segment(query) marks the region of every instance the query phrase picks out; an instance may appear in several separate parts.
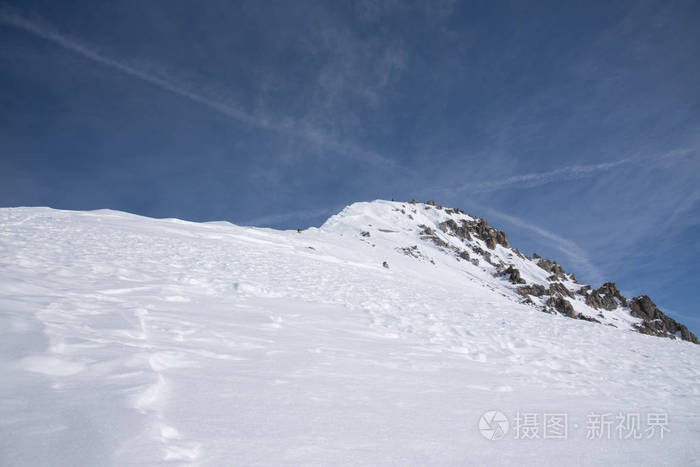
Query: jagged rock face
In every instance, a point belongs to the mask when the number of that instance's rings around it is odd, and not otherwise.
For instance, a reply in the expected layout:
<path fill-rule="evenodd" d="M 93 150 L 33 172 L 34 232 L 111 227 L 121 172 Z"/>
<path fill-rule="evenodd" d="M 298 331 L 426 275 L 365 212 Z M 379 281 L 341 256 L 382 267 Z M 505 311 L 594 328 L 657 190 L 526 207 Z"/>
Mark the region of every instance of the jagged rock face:
<path fill-rule="evenodd" d="M 435 234 L 435 230 L 422 224 L 419 226 L 423 229 L 420 233 L 420 239 L 432 241 L 435 245 L 439 247 L 444 248 L 449 245 L 441 239 Z"/>
<path fill-rule="evenodd" d="M 438 225 L 443 232 L 451 232 L 458 236 L 459 238 L 467 240 L 471 240 L 471 236 L 469 230 L 469 226 L 466 221 L 462 221 L 461 225 L 458 225 L 457 222 L 452 219 L 450 219 Z"/>
<path fill-rule="evenodd" d="M 555 293 L 546 301 L 547 305 L 555 309 L 557 312 L 570 318 L 583 320 L 591 322 L 600 323 L 598 319 L 592 317 L 586 316 L 581 313 L 576 313 L 573 308 L 571 304 L 567 299 L 556 293 Z"/>
<path fill-rule="evenodd" d="M 487 263 L 494 265 L 494 264 L 491 260 L 491 254 L 488 252 L 477 246 L 472 246 L 471 248 L 474 253 L 483 257 Z"/>
<path fill-rule="evenodd" d="M 559 295 L 553 295 L 548 299 L 546 303 L 560 313 L 564 315 L 572 318 L 576 317 L 573 307 L 570 302 L 566 299 Z"/>
<path fill-rule="evenodd" d="M 472 224 L 472 229 L 479 238 L 484 241 L 489 249 L 494 249 L 498 243 L 506 248 L 510 248 L 509 242 L 505 233 L 489 226 L 488 222 L 484 219 L 480 219 Z"/>
<path fill-rule="evenodd" d="M 621 295 L 615 283 L 611 282 L 606 282 L 596 291 L 602 295 L 604 294 L 606 299 L 607 297 L 616 298 L 620 301 L 623 306 L 627 306 L 627 301 L 625 297 Z"/>
<path fill-rule="evenodd" d="M 428 213 L 429 221 L 418 225 L 419 238 L 432 244 L 459 261 L 466 261 L 485 270 L 491 270 L 492 275 L 509 281 L 520 296 L 524 297 L 523 303 L 529 303 L 544 311 L 557 312 L 568 317 L 600 323 L 594 316 L 597 309 L 597 317 L 608 325 L 617 327 L 620 319 L 604 311 L 624 314 L 627 325 L 632 327 L 630 314 L 643 320 L 636 327 L 637 331 L 648 334 L 678 338 L 697 343 L 697 338 L 685 327 L 663 314 L 646 296 L 628 300 L 621 294 L 615 283 L 607 282 L 595 290 L 589 285 L 579 286 L 574 275 L 566 272 L 558 262 L 541 257 L 535 253 L 530 257 L 511 247 L 507 235 L 503 232 L 491 227 L 486 220 L 466 213 L 460 209 L 443 207 L 434 201 L 429 201 L 419 209 Z M 435 264 L 432 258 L 424 256 L 416 245 L 395 249 L 400 253 Z M 393 208 L 413 221 L 413 216 L 406 211 L 420 214 L 417 201 L 413 200 L 407 205 Z M 548 274 L 532 273 L 531 267 L 534 263 Z M 579 309 L 587 313 L 576 312 L 573 305 L 587 307 Z M 360 236 L 369 237 L 369 231 L 361 231 Z M 497 250 L 495 245 L 500 245 L 509 251 Z M 395 230 L 377 229 L 378 231 L 395 233 Z"/>
<path fill-rule="evenodd" d="M 504 275 L 508 275 L 510 282 L 511 282 L 515 284 L 523 284 L 527 281 L 521 278 L 520 271 L 516 268 L 515 268 L 511 265 L 501 273 Z"/>
<path fill-rule="evenodd" d="M 552 273 L 555 277 L 560 278 L 565 278 L 566 274 L 562 267 L 555 261 L 553 261 L 546 259 L 540 259 L 537 263 L 537 265 L 546 271 Z"/>
<path fill-rule="evenodd" d="M 518 293 L 524 296 L 531 295 L 537 297 L 544 295 L 549 295 L 549 289 L 547 289 L 543 286 L 538 284 L 532 284 L 530 285 L 522 286 L 518 288 Z"/>
<path fill-rule="evenodd" d="M 585 297 L 585 303 L 590 306 L 597 309 L 614 310 L 620 306 L 627 307 L 627 301 L 625 297 L 621 295 L 615 283 L 607 282 L 600 287 L 599 289 L 591 291 L 591 287 L 589 286 L 582 287 L 577 293 Z"/>
<path fill-rule="evenodd" d="M 633 316 L 643 319 L 642 323 L 638 326 L 638 330 L 643 333 L 652 335 L 672 337 L 674 338 L 679 337 L 684 340 L 698 344 L 698 340 L 696 336 L 683 325 L 677 322 L 663 313 L 647 295 L 633 298 L 629 302 L 630 311 Z"/>
<path fill-rule="evenodd" d="M 478 238 L 484 241 L 489 249 L 494 249 L 497 244 L 501 245 L 506 248 L 510 248 L 510 244 L 506 234 L 499 230 L 490 227 L 487 221 L 483 219 L 479 219 L 476 221 L 471 221 L 462 220 L 459 225 L 454 219 L 449 219 L 439 224 L 439 229 L 446 233 L 452 233 L 462 239 L 468 240 L 472 239 L 472 233 Z M 448 210 L 452 212 L 459 212 L 455 210 Z"/>
<path fill-rule="evenodd" d="M 571 298 L 573 298 L 574 294 L 562 284 L 558 282 L 555 282 L 550 285 L 549 291 L 550 295 L 559 294 L 563 296 L 567 296 Z"/>

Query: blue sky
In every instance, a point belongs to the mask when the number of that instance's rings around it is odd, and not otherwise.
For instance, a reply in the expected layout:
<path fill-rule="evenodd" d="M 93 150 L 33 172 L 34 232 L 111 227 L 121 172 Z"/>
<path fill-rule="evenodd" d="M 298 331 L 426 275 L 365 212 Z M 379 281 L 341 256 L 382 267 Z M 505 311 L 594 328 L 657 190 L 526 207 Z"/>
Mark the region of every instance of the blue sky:
<path fill-rule="evenodd" d="M 41 205 L 67 209 L 111 208 L 155 217 L 212 220 L 287 228 L 315 225 L 353 201 L 381 198 L 435 200 L 482 216 L 508 233 L 515 247 L 555 258 L 585 282 L 616 281 L 626 295 L 647 294 L 679 320 L 700 332 L 700 84 L 700 2 L 528 2 L 378 1 L 334 2 L 54 1 L 0 2 L 0 206 Z"/>

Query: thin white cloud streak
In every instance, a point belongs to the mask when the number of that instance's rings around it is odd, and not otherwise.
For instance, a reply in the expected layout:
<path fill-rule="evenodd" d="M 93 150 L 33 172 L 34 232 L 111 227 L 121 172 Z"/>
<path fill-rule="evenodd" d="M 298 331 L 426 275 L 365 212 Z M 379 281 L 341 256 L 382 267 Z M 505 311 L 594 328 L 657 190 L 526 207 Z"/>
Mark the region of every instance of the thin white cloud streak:
<path fill-rule="evenodd" d="M 218 102 L 193 92 L 181 84 L 172 82 L 126 64 L 122 62 L 105 56 L 86 45 L 62 35 L 48 28 L 28 20 L 14 13 L 10 12 L 6 8 L 0 11 L 0 21 L 18 28 L 37 36 L 78 54 L 88 59 L 142 80 L 161 88 L 212 108 L 234 119 L 260 127 L 274 129 L 273 125 L 263 119 L 257 118 L 235 107 Z"/>
<path fill-rule="evenodd" d="M 495 191 L 511 188 L 529 188 L 562 181 L 580 179 L 592 176 L 596 173 L 606 171 L 626 165 L 646 163 L 674 163 L 697 152 L 697 148 L 678 148 L 659 155 L 642 157 L 630 157 L 609 162 L 589 165 L 574 165 L 558 168 L 550 171 L 530 173 L 510 176 L 502 179 L 465 184 L 453 189 L 459 192 L 480 193 Z"/>
<path fill-rule="evenodd" d="M 322 148 L 340 152 L 352 159 L 360 160 L 377 166 L 391 168 L 402 168 L 397 163 L 375 152 L 366 150 L 349 143 L 339 141 L 321 130 L 307 126 L 299 127 L 290 119 L 279 121 L 249 113 L 228 102 L 223 102 L 194 91 L 192 86 L 169 77 L 165 78 L 118 60 L 105 56 L 93 47 L 59 33 L 46 26 L 24 18 L 6 6 L 1 6 L 0 11 L 0 22 L 18 28 L 61 47 L 94 62 L 139 79 L 152 85 L 208 107 L 230 118 L 249 125 L 303 139 Z"/>
<path fill-rule="evenodd" d="M 664 224 L 664 229 L 672 228 L 675 224 L 696 206 L 700 201 L 700 190 L 698 190 L 678 202 L 675 208 Z M 685 219 L 685 222 L 692 225 L 698 222 L 694 219 Z"/>
<path fill-rule="evenodd" d="M 512 187 L 525 188 L 538 186 L 560 181 L 578 179 L 587 177 L 597 172 L 609 170 L 636 161 L 632 158 L 628 158 L 612 162 L 590 165 L 576 165 L 559 168 L 551 171 L 530 173 L 512 176 L 502 179 L 463 185 L 457 188 L 458 191 L 463 191 L 477 193 L 495 191 Z"/>
<path fill-rule="evenodd" d="M 602 274 L 591 262 L 585 250 L 572 241 L 559 236 L 552 232 L 531 223 L 521 218 L 510 215 L 493 209 L 487 208 L 488 216 L 501 219 L 522 229 L 528 230 L 535 233 L 542 238 L 549 239 L 555 246 L 558 249 L 570 258 L 572 262 L 582 269 L 584 273 L 596 283 L 602 283 Z"/>

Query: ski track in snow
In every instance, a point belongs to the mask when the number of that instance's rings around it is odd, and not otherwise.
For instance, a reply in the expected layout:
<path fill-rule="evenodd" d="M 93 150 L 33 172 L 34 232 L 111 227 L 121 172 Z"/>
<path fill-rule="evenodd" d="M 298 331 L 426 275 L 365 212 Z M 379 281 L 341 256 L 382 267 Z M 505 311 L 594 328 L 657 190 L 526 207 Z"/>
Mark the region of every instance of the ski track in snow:
<path fill-rule="evenodd" d="M 302 233 L 152 219 L 111 211 L 73 212 L 36 208 L 0 209 L 0 420 L 0 465 L 395 465 L 456 464 L 578 465 L 700 465 L 700 353 L 698 346 L 546 314 L 521 304 L 495 278 L 477 273 L 457 273 L 434 251 L 435 265 L 396 253 L 394 243 L 382 244 L 380 235 L 400 243 L 402 234 L 383 232 L 364 242 L 351 229 L 330 223 L 326 229 L 311 229 Z M 582 427 L 567 440 L 484 440 L 476 429 L 479 416 L 488 410 L 563 412 L 583 426 L 588 412 L 668 412 L 671 431 L 664 440 L 587 440 Z"/>

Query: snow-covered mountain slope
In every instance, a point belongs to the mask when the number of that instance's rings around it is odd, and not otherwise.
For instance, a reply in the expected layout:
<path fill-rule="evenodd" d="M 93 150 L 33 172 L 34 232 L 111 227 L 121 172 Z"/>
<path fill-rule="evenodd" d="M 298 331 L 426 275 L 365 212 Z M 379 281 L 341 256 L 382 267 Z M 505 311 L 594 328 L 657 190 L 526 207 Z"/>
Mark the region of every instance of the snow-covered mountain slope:
<path fill-rule="evenodd" d="M 510 248 L 506 236 L 468 214 L 431 205 L 377 201 L 353 204 L 318 228 L 298 232 L 146 218 L 112 211 L 75 212 L 36 208 L 0 209 L 0 465 L 493 465 L 601 465 L 700 465 L 700 346 L 681 340 L 695 337 L 641 298 L 626 300 L 609 285 L 593 293 L 553 263 L 529 258 Z M 679 336 L 674 340 L 640 334 L 635 330 Z"/>

